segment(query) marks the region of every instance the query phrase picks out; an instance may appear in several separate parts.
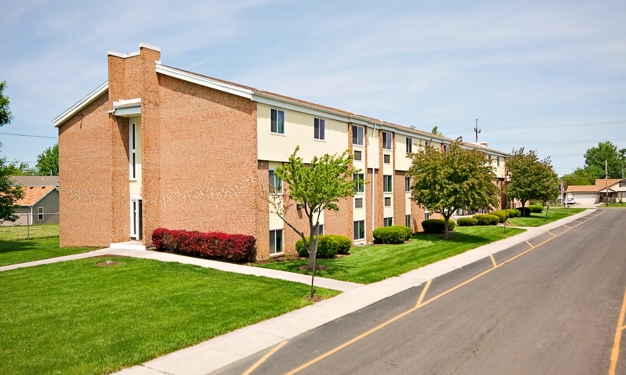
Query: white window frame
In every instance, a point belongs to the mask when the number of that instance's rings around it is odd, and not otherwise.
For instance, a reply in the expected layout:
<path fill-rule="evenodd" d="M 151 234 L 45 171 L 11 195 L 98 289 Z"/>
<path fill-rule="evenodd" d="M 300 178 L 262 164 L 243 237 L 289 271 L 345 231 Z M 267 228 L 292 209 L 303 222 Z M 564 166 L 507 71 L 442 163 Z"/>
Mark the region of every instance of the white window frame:
<path fill-rule="evenodd" d="M 384 206 L 386 207 L 390 207 L 392 206 L 392 202 L 391 197 L 384 197 Z"/>
<path fill-rule="evenodd" d="M 430 218 L 430 212 L 427 210 L 426 209 L 424 214 L 425 216 L 425 220 L 429 220 Z"/>
<path fill-rule="evenodd" d="M 283 193 L 283 186 L 282 181 L 277 175 L 276 177 L 275 171 L 274 169 L 270 169 L 268 173 L 268 179 L 269 177 L 268 185 L 269 193 L 279 195 Z"/>
<path fill-rule="evenodd" d="M 385 150 L 392 150 L 392 141 L 393 137 L 391 132 L 389 132 L 383 131 L 383 138 L 382 136 L 383 148 Z"/>
<path fill-rule="evenodd" d="M 284 110 L 277 109 L 275 108 L 271 108 L 270 111 L 270 133 L 273 134 L 281 135 L 285 135 L 286 121 L 286 115 Z M 279 131 L 278 116 L 278 112 L 282 112 L 282 116 L 283 124 L 282 132 Z M 272 126 L 272 115 L 275 111 L 276 115 L 276 131 L 273 131 Z"/>
<path fill-rule="evenodd" d="M 406 215 L 405 216 L 405 225 L 410 228 L 411 228 L 411 216 L 412 215 L 408 214 Z"/>
<path fill-rule="evenodd" d="M 391 155 L 389 154 L 383 154 L 383 160 L 384 164 L 391 164 Z"/>
<path fill-rule="evenodd" d="M 357 220 L 353 222 L 353 239 L 356 240 L 361 240 L 365 239 L 365 221 L 363 220 Z M 358 226 L 358 233 L 359 237 L 357 237 L 357 231 L 354 229 L 357 229 L 357 224 Z"/>
<path fill-rule="evenodd" d="M 359 197 L 357 198 L 355 198 L 355 209 L 363 209 L 363 203 L 364 199 Z M 360 206 L 357 206 L 357 202 L 360 202 Z"/>
<path fill-rule="evenodd" d="M 391 175 L 383 175 L 383 192 L 386 193 L 392 193 L 393 191 L 393 176 Z"/>
<path fill-rule="evenodd" d="M 320 118 L 314 118 L 314 139 L 317 140 L 321 141 L 325 141 L 325 120 Z"/>
<path fill-rule="evenodd" d="M 270 255 L 284 254 L 284 230 L 282 229 L 276 229 L 274 230 L 270 230 L 269 233 L 269 249 Z M 279 233 L 280 231 L 280 243 L 278 243 L 276 239 L 278 231 Z M 272 249 L 272 241 L 274 244 L 274 249 Z M 277 243 L 279 245 L 277 248 Z M 281 248 L 279 250 L 278 247 L 279 247 Z"/>
<path fill-rule="evenodd" d="M 357 161 L 362 161 L 362 151 L 358 150 L 354 150 L 354 160 Z M 358 159 L 357 156 L 357 155 L 359 155 Z"/>
<path fill-rule="evenodd" d="M 405 142 L 406 144 L 406 153 L 412 153 L 412 138 L 408 137 L 407 137 Z"/>
<path fill-rule="evenodd" d="M 36 208 L 38 209 L 38 221 L 43 221 L 44 219 L 44 207 L 40 206 Z"/>
<path fill-rule="evenodd" d="M 132 122 L 129 127 L 129 179 L 133 181 L 137 180 L 137 122 Z"/>
<path fill-rule="evenodd" d="M 356 125 L 352 125 L 352 141 L 353 145 L 362 146 L 364 145 L 364 140 L 365 136 L 364 127 Z"/>
<path fill-rule="evenodd" d="M 405 192 L 408 193 L 410 192 L 410 176 L 405 176 Z"/>
<path fill-rule="evenodd" d="M 323 236 L 324 234 L 324 224 L 319 224 L 319 236 Z"/>
<path fill-rule="evenodd" d="M 393 226 L 393 217 L 385 217 L 384 220 L 384 225 L 382 225 L 386 227 L 389 226 Z"/>
<path fill-rule="evenodd" d="M 353 181 L 355 181 L 356 182 L 355 187 L 355 193 L 358 194 L 364 194 L 365 192 L 365 177 L 363 173 L 354 173 L 353 176 Z"/>

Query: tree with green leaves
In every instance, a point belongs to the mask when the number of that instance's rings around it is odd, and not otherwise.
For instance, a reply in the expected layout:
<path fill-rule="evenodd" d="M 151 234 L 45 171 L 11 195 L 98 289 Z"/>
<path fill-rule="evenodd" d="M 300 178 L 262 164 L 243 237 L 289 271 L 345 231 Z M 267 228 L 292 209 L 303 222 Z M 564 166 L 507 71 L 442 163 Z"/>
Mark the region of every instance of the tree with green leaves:
<path fill-rule="evenodd" d="M 597 147 L 589 148 L 584 155 L 585 159 L 585 168 L 594 173 L 594 180 L 597 178 L 605 178 L 605 162 L 608 162 L 608 178 L 622 178 L 622 168 L 626 166 L 626 149 L 622 149 L 618 150 L 617 146 L 609 141 L 605 142 L 599 142 Z"/>
<path fill-rule="evenodd" d="M 39 175 L 46 176 L 54 176 L 58 175 L 59 171 L 59 163 L 58 144 L 56 144 L 52 147 L 46 148 L 37 158 L 37 162 L 36 167 Z"/>
<path fill-rule="evenodd" d="M 462 148 L 459 142 L 454 141 L 447 152 L 442 152 L 437 148 L 430 146 L 411 154 L 412 164 L 406 173 L 414 179 L 411 188 L 411 199 L 433 212 L 439 213 L 444 217 L 445 227 L 445 239 L 449 238 L 448 220 L 458 208 L 487 208 L 498 205 L 499 188 L 493 183 L 496 177 L 491 164 L 486 155 L 478 150 Z"/>
<path fill-rule="evenodd" d="M 339 211 L 338 201 L 355 195 L 355 182 L 352 175 L 361 171 L 352 166 L 353 157 L 349 149 L 338 155 L 330 155 L 326 154 L 320 157 L 315 156 L 307 165 L 302 158 L 297 155 L 300 147 L 296 147 L 288 162 L 275 170 L 275 175 L 279 180 L 273 180 L 270 175 L 270 190 L 267 195 L 263 190 L 262 194 L 270 203 L 270 210 L 283 220 L 285 224 L 298 234 L 308 248 L 309 258 L 309 267 L 312 271 L 311 298 L 313 294 L 313 286 L 317 251 L 320 215 L 324 210 Z M 295 205 L 297 210 L 303 210 L 307 218 L 309 239 L 308 246 L 306 239 L 307 233 L 297 227 L 296 223 L 289 220 L 286 213 Z M 288 188 L 288 196 L 282 196 L 282 181 Z"/>
<path fill-rule="evenodd" d="M 6 81 L 2 81 L 0 84 L 0 127 L 10 123 L 12 119 L 12 115 L 9 106 L 10 102 L 8 97 L 3 94 L 3 92 L 6 86 Z"/>
<path fill-rule="evenodd" d="M 510 174 L 511 179 L 507 184 L 506 193 L 509 197 L 518 199 L 522 204 L 522 209 L 530 199 L 535 199 L 544 202 L 558 198 L 559 191 L 558 177 L 551 164 L 549 157 L 542 160 L 540 160 L 533 149 L 526 154 L 523 147 L 516 151 L 514 149 L 507 161 L 507 168 Z M 525 209 L 522 213 L 528 215 Z"/>
<path fill-rule="evenodd" d="M 11 174 L 11 170 L 7 166 L 6 158 L 2 157 L 0 160 L 0 224 L 4 221 L 15 221 L 18 217 L 13 213 L 18 206 L 15 204 L 17 200 L 22 198 L 24 194 L 23 190 L 19 185 L 15 185 L 14 181 L 10 178 Z"/>
<path fill-rule="evenodd" d="M 595 185 L 595 180 L 599 174 L 603 174 L 601 170 L 594 166 L 591 166 L 587 168 L 576 168 L 572 173 L 566 174 L 561 177 L 565 186 L 576 185 Z"/>
<path fill-rule="evenodd" d="M 438 135 L 442 136 L 443 134 L 438 130 L 438 126 L 434 126 L 432 130 L 431 131 L 432 134 Z"/>

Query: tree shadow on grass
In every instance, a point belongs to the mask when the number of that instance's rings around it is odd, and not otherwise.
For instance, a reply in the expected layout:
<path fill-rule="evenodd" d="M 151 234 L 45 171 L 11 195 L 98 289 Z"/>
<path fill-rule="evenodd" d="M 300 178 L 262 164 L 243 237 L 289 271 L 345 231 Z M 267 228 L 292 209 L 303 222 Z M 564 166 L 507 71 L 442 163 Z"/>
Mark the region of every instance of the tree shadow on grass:
<path fill-rule="evenodd" d="M 413 235 L 412 238 L 415 240 L 425 240 L 434 242 L 476 244 L 490 242 L 497 239 L 492 236 L 483 236 L 479 235 L 462 233 L 458 232 L 449 232 L 449 238 L 447 241 L 444 234 L 434 234 L 418 233 Z"/>
<path fill-rule="evenodd" d="M 0 241 L 0 255 L 2 254 L 19 251 L 23 251 L 37 249 L 37 245 L 33 241 L 29 241 Z"/>

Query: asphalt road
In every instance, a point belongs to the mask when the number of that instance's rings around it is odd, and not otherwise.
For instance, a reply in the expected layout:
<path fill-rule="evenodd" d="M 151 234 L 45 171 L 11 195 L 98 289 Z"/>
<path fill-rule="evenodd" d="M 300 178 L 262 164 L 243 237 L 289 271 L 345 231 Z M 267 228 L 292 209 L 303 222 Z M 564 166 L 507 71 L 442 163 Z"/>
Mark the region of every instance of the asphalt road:
<path fill-rule="evenodd" d="M 626 210 L 599 210 L 589 216 L 502 252 L 399 294 L 292 339 L 282 346 L 260 353 L 220 370 L 215 374 L 243 374 L 256 365 L 251 374 L 476 374 L 609 374 L 612 354 L 617 356 L 615 374 L 626 374 L 626 336 L 614 351 L 617 326 L 625 296 L 626 280 Z M 261 364 L 257 363 L 270 354 Z"/>

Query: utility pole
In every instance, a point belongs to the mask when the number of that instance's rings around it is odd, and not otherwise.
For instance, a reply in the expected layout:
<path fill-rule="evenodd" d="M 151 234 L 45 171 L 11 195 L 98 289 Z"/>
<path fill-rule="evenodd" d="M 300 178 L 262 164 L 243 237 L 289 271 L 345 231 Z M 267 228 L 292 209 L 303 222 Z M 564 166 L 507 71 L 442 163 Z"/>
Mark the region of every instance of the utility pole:
<path fill-rule="evenodd" d="M 606 204 L 607 208 L 609 206 L 608 191 L 608 160 L 605 160 L 605 186 L 606 184 L 605 192 L 605 196 Z"/>
<path fill-rule="evenodd" d="M 476 134 L 475 140 L 477 140 L 474 142 L 478 143 L 478 134 L 482 132 L 481 131 L 478 127 L 478 119 L 476 119 L 476 126 L 474 130 L 474 131 Z"/>

